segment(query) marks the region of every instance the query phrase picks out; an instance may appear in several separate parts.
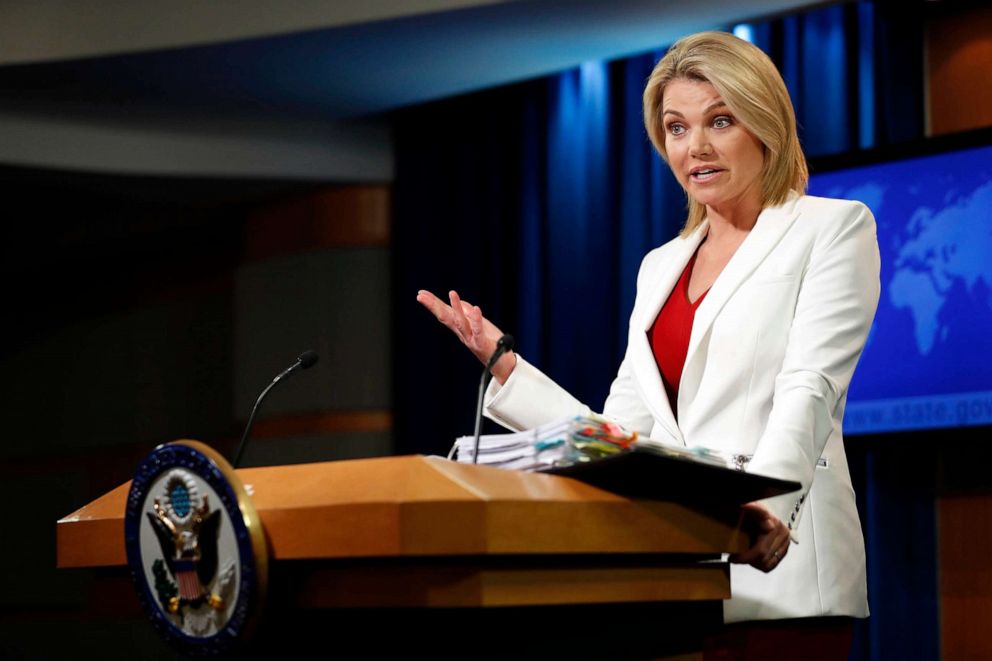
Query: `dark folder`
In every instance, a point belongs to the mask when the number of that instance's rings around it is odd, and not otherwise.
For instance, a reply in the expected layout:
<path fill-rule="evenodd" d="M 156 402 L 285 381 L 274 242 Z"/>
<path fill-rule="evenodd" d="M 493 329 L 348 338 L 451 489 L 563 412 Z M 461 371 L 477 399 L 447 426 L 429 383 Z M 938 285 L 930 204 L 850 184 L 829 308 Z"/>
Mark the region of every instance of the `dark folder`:
<path fill-rule="evenodd" d="M 598 459 L 548 469 L 544 472 L 573 478 L 614 493 L 628 497 L 675 501 L 684 501 L 687 497 L 696 502 L 719 502 L 727 505 L 728 500 L 741 504 L 799 490 L 801 483 L 736 470 L 708 461 L 654 447 L 635 445 L 632 449 Z"/>

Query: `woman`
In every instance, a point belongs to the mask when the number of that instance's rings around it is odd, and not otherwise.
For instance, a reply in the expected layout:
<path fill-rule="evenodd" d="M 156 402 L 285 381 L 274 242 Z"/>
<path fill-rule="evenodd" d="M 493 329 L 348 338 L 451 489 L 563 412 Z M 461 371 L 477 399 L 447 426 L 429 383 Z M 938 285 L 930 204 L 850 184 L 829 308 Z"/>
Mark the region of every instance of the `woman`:
<path fill-rule="evenodd" d="M 801 482 L 801 492 L 746 505 L 758 531 L 749 550 L 732 558 L 732 599 L 724 603 L 725 621 L 867 615 L 864 547 L 841 434 L 847 389 L 873 318 L 879 294 L 879 259 L 873 216 L 861 203 L 804 196 L 808 175 L 787 90 L 772 62 L 756 47 L 725 33 L 700 33 L 677 42 L 655 68 L 644 91 L 644 118 L 651 140 L 689 196 L 688 220 L 680 236 L 647 254 L 640 268 L 626 354 L 602 411 L 627 428 L 667 442 L 710 448 L 738 458 L 741 469 Z M 488 416 L 511 429 L 529 428 L 564 415 L 590 411 L 519 355 L 509 354 L 498 361 L 486 402 Z M 450 306 L 423 290 L 417 298 L 483 362 L 490 356 L 501 333 L 474 307 L 450 292 Z"/>

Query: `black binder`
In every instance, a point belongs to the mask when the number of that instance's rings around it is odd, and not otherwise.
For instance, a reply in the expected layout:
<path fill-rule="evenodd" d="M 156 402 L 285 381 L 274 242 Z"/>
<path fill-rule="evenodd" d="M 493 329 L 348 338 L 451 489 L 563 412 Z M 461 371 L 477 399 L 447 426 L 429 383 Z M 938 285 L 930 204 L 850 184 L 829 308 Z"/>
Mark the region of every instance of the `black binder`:
<path fill-rule="evenodd" d="M 626 497 L 673 501 L 683 501 L 690 493 L 692 501 L 700 503 L 713 502 L 742 504 L 798 490 L 802 487 L 798 482 L 774 478 L 733 469 L 708 461 L 654 447 L 634 445 L 631 449 L 609 456 L 585 462 L 547 469 L 542 472 L 570 477 Z"/>

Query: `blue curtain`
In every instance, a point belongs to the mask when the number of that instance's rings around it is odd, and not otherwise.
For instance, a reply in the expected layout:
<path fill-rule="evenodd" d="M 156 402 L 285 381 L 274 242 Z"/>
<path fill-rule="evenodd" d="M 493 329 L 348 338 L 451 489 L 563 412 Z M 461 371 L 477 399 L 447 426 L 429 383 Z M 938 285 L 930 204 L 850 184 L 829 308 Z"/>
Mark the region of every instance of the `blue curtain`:
<path fill-rule="evenodd" d="M 626 323 L 633 303 L 635 274 L 645 252 L 675 235 L 684 214 L 684 196 L 662 163 L 651 151 L 640 117 L 642 85 L 656 58 L 649 56 L 614 64 L 588 63 L 548 82 L 547 136 L 544 145 L 548 163 L 543 187 L 546 195 L 546 215 L 537 220 L 548 228 L 543 272 L 535 272 L 523 288 L 553 292 L 537 313 L 544 337 L 555 338 L 533 354 L 533 359 L 580 398 L 597 406 L 603 401 L 626 346 Z M 528 329 L 528 319 L 521 315 L 521 328 Z M 521 339 L 529 340 L 532 334 L 525 332 Z"/>
<path fill-rule="evenodd" d="M 397 162 L 393 240 L 395 293 L 395 426 L 398 450 L 435 453 L 445 452 L 455 436 L 471 431 L 478 365 L 414 303 L 416 289 L 428 288 L 441 296 L 453 287 L 507 332 L 514 333 L 520 352 L 593 408 L 601 406 L 624 349 L 637 269 L 645 253 L 676 235 L 685 217 L 685 195 L 649 145 L 640 115 L 643 83 L 660 54 L 653 53 L 621 62 L 588 64 L 554 77 L 412 109 L 394 117 Z"/>
<path fill-rule="evenodd" d="M 419 287 L 443 294 L 453 287 L 517 339 L 519 351 L 592 408 L 600 407 L 624 350 L 637 270 L 643 254 L 676 235 L 685 218 L 685 196 L 647 139 L 640 113 L 644 82 L 663 50 L 611 63 L 590 63 L 555 76 L 405 110 L 394 115 L 396 158 L 393 229 L 395 428 L 399 452 L 445 453 L 455 436 L 471 432 L 480 365 L 413 300 Z M 751 37 L 780 67 L 796 107 L 801 139 L 815 169 L 816 157 L 923 137 L 922 9 L 903 3 L 861 1 L 749 25 Z M 933 467 L 925 462 L 908 465 L 891 438 L 880 444 L 858 439 L 848 444 L 868 547 L 872 618 L 859 626 L 852 658 L 936 658 L 938 654 L 933 509 Z M 910 586 L 913 597 L 908 607 L 898 586 Z"/>

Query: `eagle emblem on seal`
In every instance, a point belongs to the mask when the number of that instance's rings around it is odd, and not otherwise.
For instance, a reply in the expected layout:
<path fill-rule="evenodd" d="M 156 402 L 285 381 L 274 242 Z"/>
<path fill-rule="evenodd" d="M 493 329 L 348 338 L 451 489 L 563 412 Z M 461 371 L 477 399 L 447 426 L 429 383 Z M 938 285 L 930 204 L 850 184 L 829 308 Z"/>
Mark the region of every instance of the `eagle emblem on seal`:
<path fill-rule="evenodd" d="M 211 510 L 208 495 L 200 495 L 194 478 L 181 470 L 174 470 L 165 478 L 163 492 L 153 500 L 152 508 L 146 514 L 161 548 L 162 558 L 155 561 L 152 568 L 155 576 L 155 591 L 163 609 L 184 619 L 188 609 L 199 609 L 205 606 L 216 611 L 224 609 L 226 593 L 234 574 L 233 564 L 226 565 L 218 578 L 218 540 L 222 518 L 220 509 Z"/>

